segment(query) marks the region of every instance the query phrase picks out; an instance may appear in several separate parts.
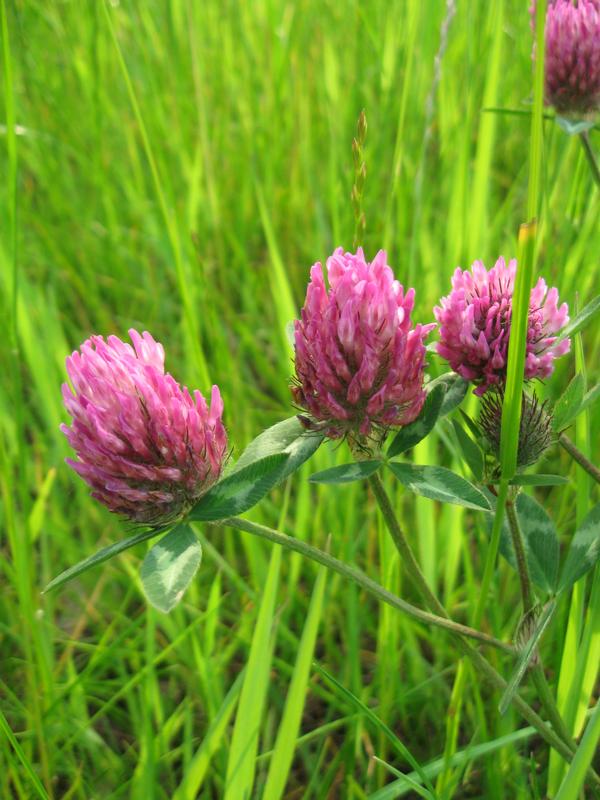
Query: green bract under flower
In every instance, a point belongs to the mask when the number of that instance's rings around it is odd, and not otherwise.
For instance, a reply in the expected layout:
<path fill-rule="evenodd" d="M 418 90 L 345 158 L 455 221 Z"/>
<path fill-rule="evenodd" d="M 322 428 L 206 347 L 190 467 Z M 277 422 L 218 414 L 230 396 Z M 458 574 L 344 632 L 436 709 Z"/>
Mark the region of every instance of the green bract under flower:
<path fill-rule="evenodd" d="M 552 415 L 548 408 L 548 401 L 540 402 L 536 394 L 530 395 L 523 393 L 517 457 L 517 467 L 521 469 L 536 463 L 553 441 L 552 424 Z M 502 391 L 493 391 L 487 393 L 482 399 L 482 407 L 479 419 L 479 425 L 489 445 L 492 454 L 499 460 L 500 456 L 500 446 L 502 411 L 504 396 Z"/>

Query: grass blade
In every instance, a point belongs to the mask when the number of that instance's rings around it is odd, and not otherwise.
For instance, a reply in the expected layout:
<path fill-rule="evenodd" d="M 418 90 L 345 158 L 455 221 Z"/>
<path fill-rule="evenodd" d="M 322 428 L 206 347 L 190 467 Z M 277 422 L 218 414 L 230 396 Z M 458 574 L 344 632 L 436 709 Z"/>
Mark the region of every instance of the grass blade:
<path fill-rule="evenodd" d="M 200 746 L 196 752 L 185 773 L 183 780 L 173 794 L 173 800 L 195 800 L 210 766 L 212 758 L 219 748 L 223 746 L 231 718 L 236 707 L 242 686 L 245 672 L 241 672 L 237 677 L 226 696 L 220 708 L 207 731 Z"/>
<path fill-rule="evenodd" d="M 273 548 L 266 583 L 259 610 L 246 667 L 228 758 L 224 800 L 245 800 L 251 797 L 255 774 L 259 735 L 268 687 L 273 647 L 273 635 L 272 631 L 282 552 L 280 548 Z"/>
<path fill-rule="evenodd" d="M 435 791 L 424 770 L 409 750 L 390 728 L 366 705 L 357 697 L 345 687 L 332 675 L 317 663 L 316 668 L 323 677 L 349 702 L 368 718 L 384 735 L 401 757 L 407 761 L 428 789 L 427 793 L 411 779 L 406 779 L 412 784 L 412 788 L 421 796 L 428 797 L 435 797 Z"/>
<path fill-rule="evenodd" d="M 35 772 L 33 767 L 25 754 L 0 708 L 0 729 L 5 735 L 25 770 L 38 797 L 44 800 L 48 800 L 48 795 Z"/>
<path fill-rule="evenodd" d="M 597 747 L 600 740 L 600 702 L 598 702 L 589 721 L 582 739 L 578 747 L 572 762 L 554 800 L 576 800 L 583 785 L 586 773 L 597 751 Z"/>
<path fill-rule="evenodd" d="M 309 609 L 299 646 L 293 673 L 287 695 L 282 718 L 279 727 L 263 795 L 264 800 L 279 800 L 283 794 L 294 755 L 294 751 L 300 727 L 302 713 L 305 705 L 308 682 L 322 610 L 327 571 L 322 565 L 319 569 L 312 595 Z"/>

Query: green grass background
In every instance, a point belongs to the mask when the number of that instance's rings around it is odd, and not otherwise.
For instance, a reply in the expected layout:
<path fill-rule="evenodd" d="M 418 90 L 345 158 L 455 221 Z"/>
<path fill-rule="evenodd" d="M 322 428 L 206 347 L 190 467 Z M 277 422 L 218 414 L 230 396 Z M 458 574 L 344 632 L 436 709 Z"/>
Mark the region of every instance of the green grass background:
<path fill-rule="evenodd" d="M 65 356 L 92 333 L 125 335 L 128 328 L 149 329 L 166 347 L 168 368 L 180 381 L 205 392 L 218 381 L 235 454 L 267 425 L 292 414 L 288 385 L 293 363 L 285 326 L 300 310 L 310 265 L 340 244 L 350 249 L 353 235 L 351 142 L 360 109 L 368 115 L 365 249 L 369 257 L 384 246 L 400 281 L 417 289 L 415 320 L 427 322 L 456 265 L 516 254 L 516 230 L 525 217 L 530 117 L 483 111 L 499 107 L 528 111 L 532 88 L 530 27 L 526 0 L 457 0 L 456 5 L 432 0 L 294 1 L 173 0 L 134 2 L 12 0 L 5 5 L 0 113 L 0 371 L 0 705 L 5 719 L 0 747 L 0 797 L 107 798 L 392 798 L 401 790 L 381 791 L 395 776 L 380 760 L 409 773 L 398 739 L 422 766 L 442 756 L 457 655 L 447 635 L 417 625 L 301 559 L 229 530 L 197 527 L 205 545 L 202 568 L 179 608 L 167 617 L 146 608 L 136 572 L 145 548 L 126 553 L 47 598 L 39 591 L 52 576 L 96 549 L 125 535 L 126 527 L 87 497 L 87 487 L 62 463 L 69 450 L 58 426 L 66 417 L 60 398 Z M 309 487 L 309 472 L 349 459 L 344 448 L 324 447 L 285 490 L 276 491 L 251 515 L 319 545 L 367 570 L 377 580 L 414 601 L 365 487 Z M 583 305 L 598 289 L 600 199 L 577 139 L 545 123 L 539 269 L 569 303 Z M 452 770 L 446 796 L 499 798 L 543 796 L 547 753 L 512 712 L 499 717 L 496 697 L 469 672 L 458 742 L 462 767 Z M 467 621 L 475 608 L 487 537 L 480 518 L 396 492 L 395 502 L 428 577 L 454 616 Z M 571 472 L 571 486 L 539 493 L 567 539 L 590 500 L 590 486 L 555 449 L 543 469 Z M 501 562 L 486 622 L 487 628 L 508 639 L 518 622 L 518 581 Z M 561 662 L 568 603 L 564 602 L 543 651 L 553 684 Z M 452 463 L 449 430 L 444 428 L 415 451 L 420 463 Z M 590 383 L 597 382 L 600 332 L 596 324 L 582 338 Z M 579 446 L 598 459 L 599 410 L 577 429 Z M 557 397 L 574 371 L 574 358 L 565 358 L 541 393 Z M 505 676 L 511 673 L 506 657 L 491 655 Z M 600 152 L 600 136 L 592 130 L 591 143 Z M 445 369 L 432 357 L 431 375 Z"/>

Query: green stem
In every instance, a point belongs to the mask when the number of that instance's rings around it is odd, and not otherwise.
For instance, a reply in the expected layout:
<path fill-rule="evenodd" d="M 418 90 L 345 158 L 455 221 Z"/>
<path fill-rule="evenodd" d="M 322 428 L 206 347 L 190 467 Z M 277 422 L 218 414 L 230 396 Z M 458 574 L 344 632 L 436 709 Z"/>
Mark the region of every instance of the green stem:
<path fill-rule="evenodd" d="M 579 465 L 598 483 L 600 483 L 600 469 L 593 464 L 563 432 L 559 436 L 558 440 L 560 444 Z"/>
<path fill-rule="evenodd" d="M 447 611 L 430 588 L 424 576 L 409 544 L 400 527 L 388 496 L 379 476 L 375 472 L 368 480 L 386 523 L 387 527 L 409 576 L 425 601 L 427 606 L 438 615 L 445 618 L 449 618 Z"/>
<path fill-rule="evenodd" d="M 531 671 L 531 676 L 540 700 L 545 711 L 550 721 L 554 728 L 565 742 L 569 742 L 572 750 L 575 751 L 577 746 L 559 711 L 547 681 L 542 664 L 538 662 L 533 667 Z"/>
<path fill-rule="evenodd" d="M 403 601 L 387 591 L 358 570 L 351 567 L 304 542 L 262 525 L 240 518 L 227 518 L 217 523 L 247 532 L 292 550 L 328 567 L 339 574 L 349 578 L 375 596 L 392 606 L 422 621 L 450 630 L 456 634 L 460 626 L 448 620 L 427 613 Z M 544 740 L 569 762 L 573 759 L 573 752 L 519 695 L 515 694 L 513 702 L 526 721 L 538 731 Z M 469 645 L 461 636 L 468 634 L 464 631 L 457 638 L 457 643 L 464 653 L 472 660 L 476 667 L 497 690 L 502 691 L 506 688 L 506 682 L 502 677 L 477 650 Z M 600 787 L 600 778 L 591 769 L 587 772 Z M 486 637 L 485 642 L 491 645 L 496 640 Z M 494 645 L 506 650 L 506 645 L 499 642 Z M 477 640 L 486 635 L 475 632 Z"/>
<path fill-rule="evenodd" d="M 485 609 L 494 573 L 500 542 L 506 501 L 509 488 L 508 480 L 502 478 L 498 488 L 495 514 L 493 523 L 491 539 L 487 552 L 483 575 L 480 588 L 478 603 L 474 615 L 473 624 L 478 627 L 481 623 Z"/>
<path fill-rule="evenodd" d="M 589 135 L 588 131 L 583 131 L 580 135 L 580 141 L 581 141 L 594 179 L 598 187 L 600 188 L 600 168 L 597 161 L 589 139 Z"/>
<path fill-rule="evenodd" d="M 445 617 L 437 616 L 410 604 L 385 589 L 359 570 L 348 565 L 325 552 L 305 542 L 249 520 L 238 518 L 228 518 L 217 523 L 248 532 L 299 553 L 312 560 L 349 579 L 378 599 L 421 622 L 445 629 L 458 636 L 464 636 L 514 655 L 515 651 L 513 647 L 484 633 L 455 622 Z"/>
<path fill-rule="evenodd" d="M 518 572 L 521 586 L 521 592 L 523 604 L 523 611 L 524 617 L 529 616 L 533 610 L 534 604 L 532 595 L 531 582 L 525 551 L 523 537 L 514 505 L 514 501 L 511 500 L 506 503 L 506 512 L 516 559 Z"/>
<path fill-rule="evenodd" d="M 423 597 L 427 605 L 441 617 L 449 618 L 449 614 L 428 585 L 409 544 L 399 524 L 384 486 L 376 473 L 368 479 L 379 505 L 389 531 L 411 578 Z M 564 725 L 561 719 L 557 729 L 549 728 L 543 721 L 519 695 L 515 695 L 513 701 L 524 717 L 531 724 L 541 723 L 544 729 L 539 731 L 549 744 L 556 749 L 558 743 L 559 751 L 565 758 L 571 759 L 576 748 L 569 735 L 563 737 Z M 507 685 L 502 677 L 477 650 L 461 637 L 457 637 L 457 643 L 464 654 L 468 656 L 475 665 L 498 689 L 502 690 Z M 550 719 L 556 716 L 552 708 Z M 597 782 L 600 786 L 600 777 Z"/>

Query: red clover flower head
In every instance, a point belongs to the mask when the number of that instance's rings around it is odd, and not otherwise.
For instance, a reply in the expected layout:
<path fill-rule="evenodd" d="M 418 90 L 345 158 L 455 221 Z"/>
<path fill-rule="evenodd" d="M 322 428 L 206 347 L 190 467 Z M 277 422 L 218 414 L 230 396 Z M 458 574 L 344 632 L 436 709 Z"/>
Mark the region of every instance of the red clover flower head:
<path fill-rule="evenodd" d="M 148 332 L 141 334 L 132 329 L 129 333 L 134 347 L 114 336 L 93 336 L 65 361 L 74 392 L 66 382 L 62 388 L 65 405 L 72 418 L 71 426 L 60 426 L 79 459 L 66 461 L 93 489 L 92 495 L 114 512 L 140 523 L 159 524 L 173 520 L 186 511 L 219 478 L 226 453 L 227 437 L 221 420 L 223 405 L 218 387 L 213 385 L 210 408 L 199 390 L 192 395 L 164 370 L 164 349 Z"/>
<path fill-rule="evenodd" d="M 412 325 L 411 314 L 414 304 L 414 289 L 405 292 L 388 265 L 385 252 L 380 250 L 371 263 L 367 262 L 360 247 L 355 254 L 346 253 L 339 247 L 327 261 L 328 289 L 325 283 L 321 262 L 313 265 L 301 318 L 295 322 L 295 356 L 296 382 L 292 389 L 294 401 L 320 423 L 329 437 L 338 438 L 350 433 L 368 436 L 373 428 L 404 425 L 418 417 L 424 401 L 423 379 L 426 353 L 423 341 L 434 325 Z"/>
<path fill-rule="evenodd" d="M 516 260 L 511 260 L 507 266 L 503 258 L 499 258 L 494 267 L 488 271 L 481 261 L 476 261 L 469 272 L 457 269 L 452 277 L 452 292 L 442 299 L 434 312 L 440 326 L 440 340 L 437 345 L 437 353 L 448 361 L 451 367 L 464 378 L 477 384 L 475 394 L 482 395 L 492 386 L 501 386 L 505 383 L 512 309 L 512 299 L 517 265 Z M 529 309 L 525 371 L 525 379 L 546 378 L 554 371 L 554 359 L 569 351 L 570 344 L 569 338 L 558 342 L 555 334 L 569 321 L 567 303 L 558 304 L 558 292 L 556 288 L 549 289 L 541 277 L 531 291 Z"/>
<path fill-rule="evenodd" d="M 600 0 L 549 0 L 545 25 L 545 92 L 547 102 L 555 107 L 559 113 L 587 115 L 600 109 Z"/>

